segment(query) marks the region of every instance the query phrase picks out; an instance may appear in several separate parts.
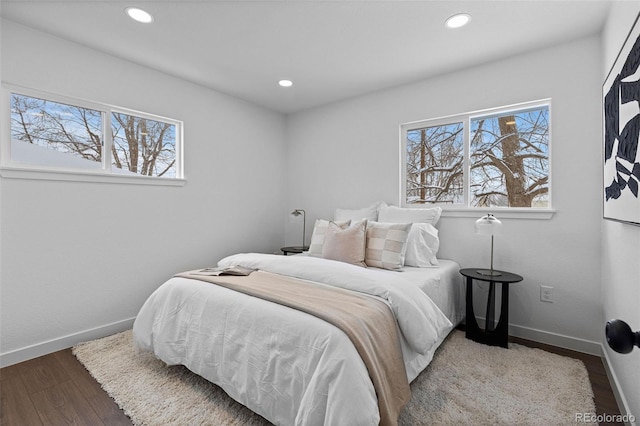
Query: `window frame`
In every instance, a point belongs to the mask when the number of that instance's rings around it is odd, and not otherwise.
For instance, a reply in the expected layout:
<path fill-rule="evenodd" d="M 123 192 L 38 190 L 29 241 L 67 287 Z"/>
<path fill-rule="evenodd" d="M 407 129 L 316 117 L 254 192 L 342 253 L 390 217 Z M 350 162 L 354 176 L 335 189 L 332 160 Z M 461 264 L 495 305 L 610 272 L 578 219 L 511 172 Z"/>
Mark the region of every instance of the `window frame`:
<path fill-rule="evenodd" d="M 7 178 L 41 180 L 95 182 L 166 186 L 183 186 L 186 182 L 184 175 L 184 156 L 183 121 L 113 105 L 66 96 L 6 83 L 2 83 L 0 91 L 0 102 L 6 106 L 0 116 L 0 176 Z M 101 160 L 102 167 L 94 170 L 18 162 L 11 159 L 11 94 L 42 99 L 49 101 L 100 111 L 102 115 L 103 151 Z M 175 133 L 176 177 L 162 177 L 131 174 L 120 174 L 112 171 L 112 156 L 111 149 L 113 142 L 111 120 L 111 116 L 113 112 L 126 114 L 146 119 L 168 123 L 175 126 Z"/>
<path fill-rule="evenodd" d="M 552 103 L 551 98 L 538 100 L 462 113 L 400 124 L 400 184 L 399 205 L 406 208 L 424 208 L 438 206 L 442 208 L 442 216 L 449 217 L 478 217 L 487 213 L 493 213 L 504 218 L 550 219 L 554 213 L 552 191 Z M 548 188 L 548 207 L 474 207 L 470 205 L 471 194 L 470 181 L 470 130 L 472 121 L 481 118 L 487 118 L 537 109 L 541 107 L 548 108 L 549 119 L 548 174 L 549 179 Z M 463 184 L 464 188 L 463 203 L 454 205 L 443 203 L 421 204 L 407 204 L 406 199 L 407 175 L 406 176 L 407 158 L 406 152 L 407 146 L 407 132 L 428 127 L 442 126 L 455 123 L 463 123 Z"/>

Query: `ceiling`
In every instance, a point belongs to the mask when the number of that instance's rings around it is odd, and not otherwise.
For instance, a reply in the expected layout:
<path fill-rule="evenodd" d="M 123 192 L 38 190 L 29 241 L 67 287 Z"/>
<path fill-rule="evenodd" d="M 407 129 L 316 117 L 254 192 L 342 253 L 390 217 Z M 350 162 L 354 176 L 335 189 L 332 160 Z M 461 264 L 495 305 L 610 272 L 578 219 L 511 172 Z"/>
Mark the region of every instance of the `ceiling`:
<path fill-rule="evenodd" d="M 204 0 L 66 0 L 2 0 L 0 10 L 2 17 L 255 103 L 284 114 L 407 83 L 601 32 L 611 3 L 605 0 L 520 0 L 502 1 L 334 0 L 234 0 L 230 1 Z M 137 6 L 150 12 L 155 18 L 152 24 L 139 24 L 123 13 L 127 6 Z M 459 11 L 472 15 L 471 24 L 456 30 L 445 28 L 444 20 Z M 294 84 L 289 88 L 278 87 L 279 79 L 291 79 Z"/>

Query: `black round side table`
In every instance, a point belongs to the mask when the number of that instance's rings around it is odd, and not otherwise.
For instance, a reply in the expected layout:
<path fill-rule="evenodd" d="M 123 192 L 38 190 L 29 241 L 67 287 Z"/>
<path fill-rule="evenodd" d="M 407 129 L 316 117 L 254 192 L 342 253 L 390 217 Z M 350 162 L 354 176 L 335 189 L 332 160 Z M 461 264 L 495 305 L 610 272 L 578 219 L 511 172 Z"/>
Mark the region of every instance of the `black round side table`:
<path fill-rule="evenodd" d="M 522 276 L 509 272 L 497 270 L 490 271 L 482 268 L 466 268 L 459 271 L 466 279 L 466 338 L 489 345 L 508 348 L 508 321 L 509 299 L 509 285 L 523 280 Z M 473 307 L 473 280 L 488 282 L 489 288 L 485 321 L 485 329 L 483 330 L 478 326 Z M 500 283 L 502 291 L 500 314 L 499 322 L 494 328 L 495 304 L 495 283 Z"/>

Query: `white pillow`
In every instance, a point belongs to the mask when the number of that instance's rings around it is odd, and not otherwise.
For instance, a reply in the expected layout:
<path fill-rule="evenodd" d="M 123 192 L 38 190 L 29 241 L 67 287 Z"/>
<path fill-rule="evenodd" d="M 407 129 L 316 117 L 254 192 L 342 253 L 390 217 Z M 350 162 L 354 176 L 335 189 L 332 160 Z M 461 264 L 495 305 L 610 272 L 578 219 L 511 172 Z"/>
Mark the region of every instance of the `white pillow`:
<path fill-rule="evenodd" d="M 334 222 L 330 222 L 325 235 L 325 239 L 322 251 L 322 257 L 328 259 L 335 260 L 360 266 L 366 267 L 365 255 L 367 220 L 365 219 L 357 222 L 345 229 L 342 228 Z"/>
<path fill-rule="evenodd" d="M 372 221 L 378 221 L 378 213 L 380 208 L 387 205 L 385 202 L 381 201 L 373 204 L 367 207 L 359 209 L 345 209 L 337 208 L 334 213 L 334 221 L 358 220 L 365 219 Z"/>
<path fill-rule="evenodd" d="M 442 210 L 441 207 L 425 208 L 404 208 L 393 206 L 382 206 L 379 212 L 378 221 L 380 222 L 403 223 L 429 223 L 433 225 L 436 225 L 441 215 Z"/>
<path fill-rule="evenodd" d="M 409 223 L 405 224 L 383 223 L 370 221 L 367 225 L 366 236 L 366 242 L 365 263 L 369 266 L 393 270 L 401 269 L 405 263 L 405 255 L 407 239 L 412 225 Z"/>
<path fill-rule="evenodd" d="M 439 243 L 438 230 L 432 225 L 428 223 L 414 223 L 409 232 L 406 246 L 405 261 L 405 266 L 424 267 L 437 267 L 439 264 L 436 256 L 439 248 Z"/>
<path fill-rule="evenodd" d="M 326 220 L 317 219 L 315 222 L 313 231 L 308 252 L 309 256 L 322 257 L 322 252 L 325 239 L 325 235 L 330 222 Z M 342 229 L 346 229 L 350 225 L 351 221 L 347 220 L 342 222 L 336 222 L 336 225 Z"/>

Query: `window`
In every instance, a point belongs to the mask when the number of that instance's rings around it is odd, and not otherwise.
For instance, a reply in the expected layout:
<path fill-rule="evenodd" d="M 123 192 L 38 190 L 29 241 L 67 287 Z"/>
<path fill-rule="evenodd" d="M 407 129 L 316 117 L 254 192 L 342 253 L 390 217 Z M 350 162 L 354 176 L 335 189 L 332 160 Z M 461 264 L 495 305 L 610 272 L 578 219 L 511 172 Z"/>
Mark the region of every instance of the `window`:
<path fill-rule="evenodd" d="M 9 150 L 3 149 L 3 167 L 54 172 L 108 176 L 158 178 L 165 181 L 182 179 L 181 146 L 182 122 L 95 103 L 26 91 L 26 93 L 10 92 L 10 141 Z"/>
<path fill-rule="evenodd" d="M 113 112 L 111 121 L 113 138 L 112 153 L 112 170 L 116 172 L 135 173 L 147 176 L 170 177 L 176 177 L 176 153 L 175 149 L 176 135 L 176 125 L 117 112 Z"/>
<path fill-rule="evenodd" d="M 550 209 L 550 101 L 539 101 L 520 105 L 401 125 L 403 152 L 403 205 L 439 204 L 463 208 L 507 208 Z"/>
<path fill-rule="evenodd" d="M 406 135 L 406 204 L 438 203 L 461 204 L 464 199 L 463 172 L 462 174 L 464 148 L 463 123 L 459 122 L 407 130 Z"/>
<path fill-rule="evenodd" d="M 102 165 L 103 127 L 102 112 L 95 110 L 17 94 L 11 94 L 11 161 L 34 164 L 85 169 L 100 169 Z"/>

